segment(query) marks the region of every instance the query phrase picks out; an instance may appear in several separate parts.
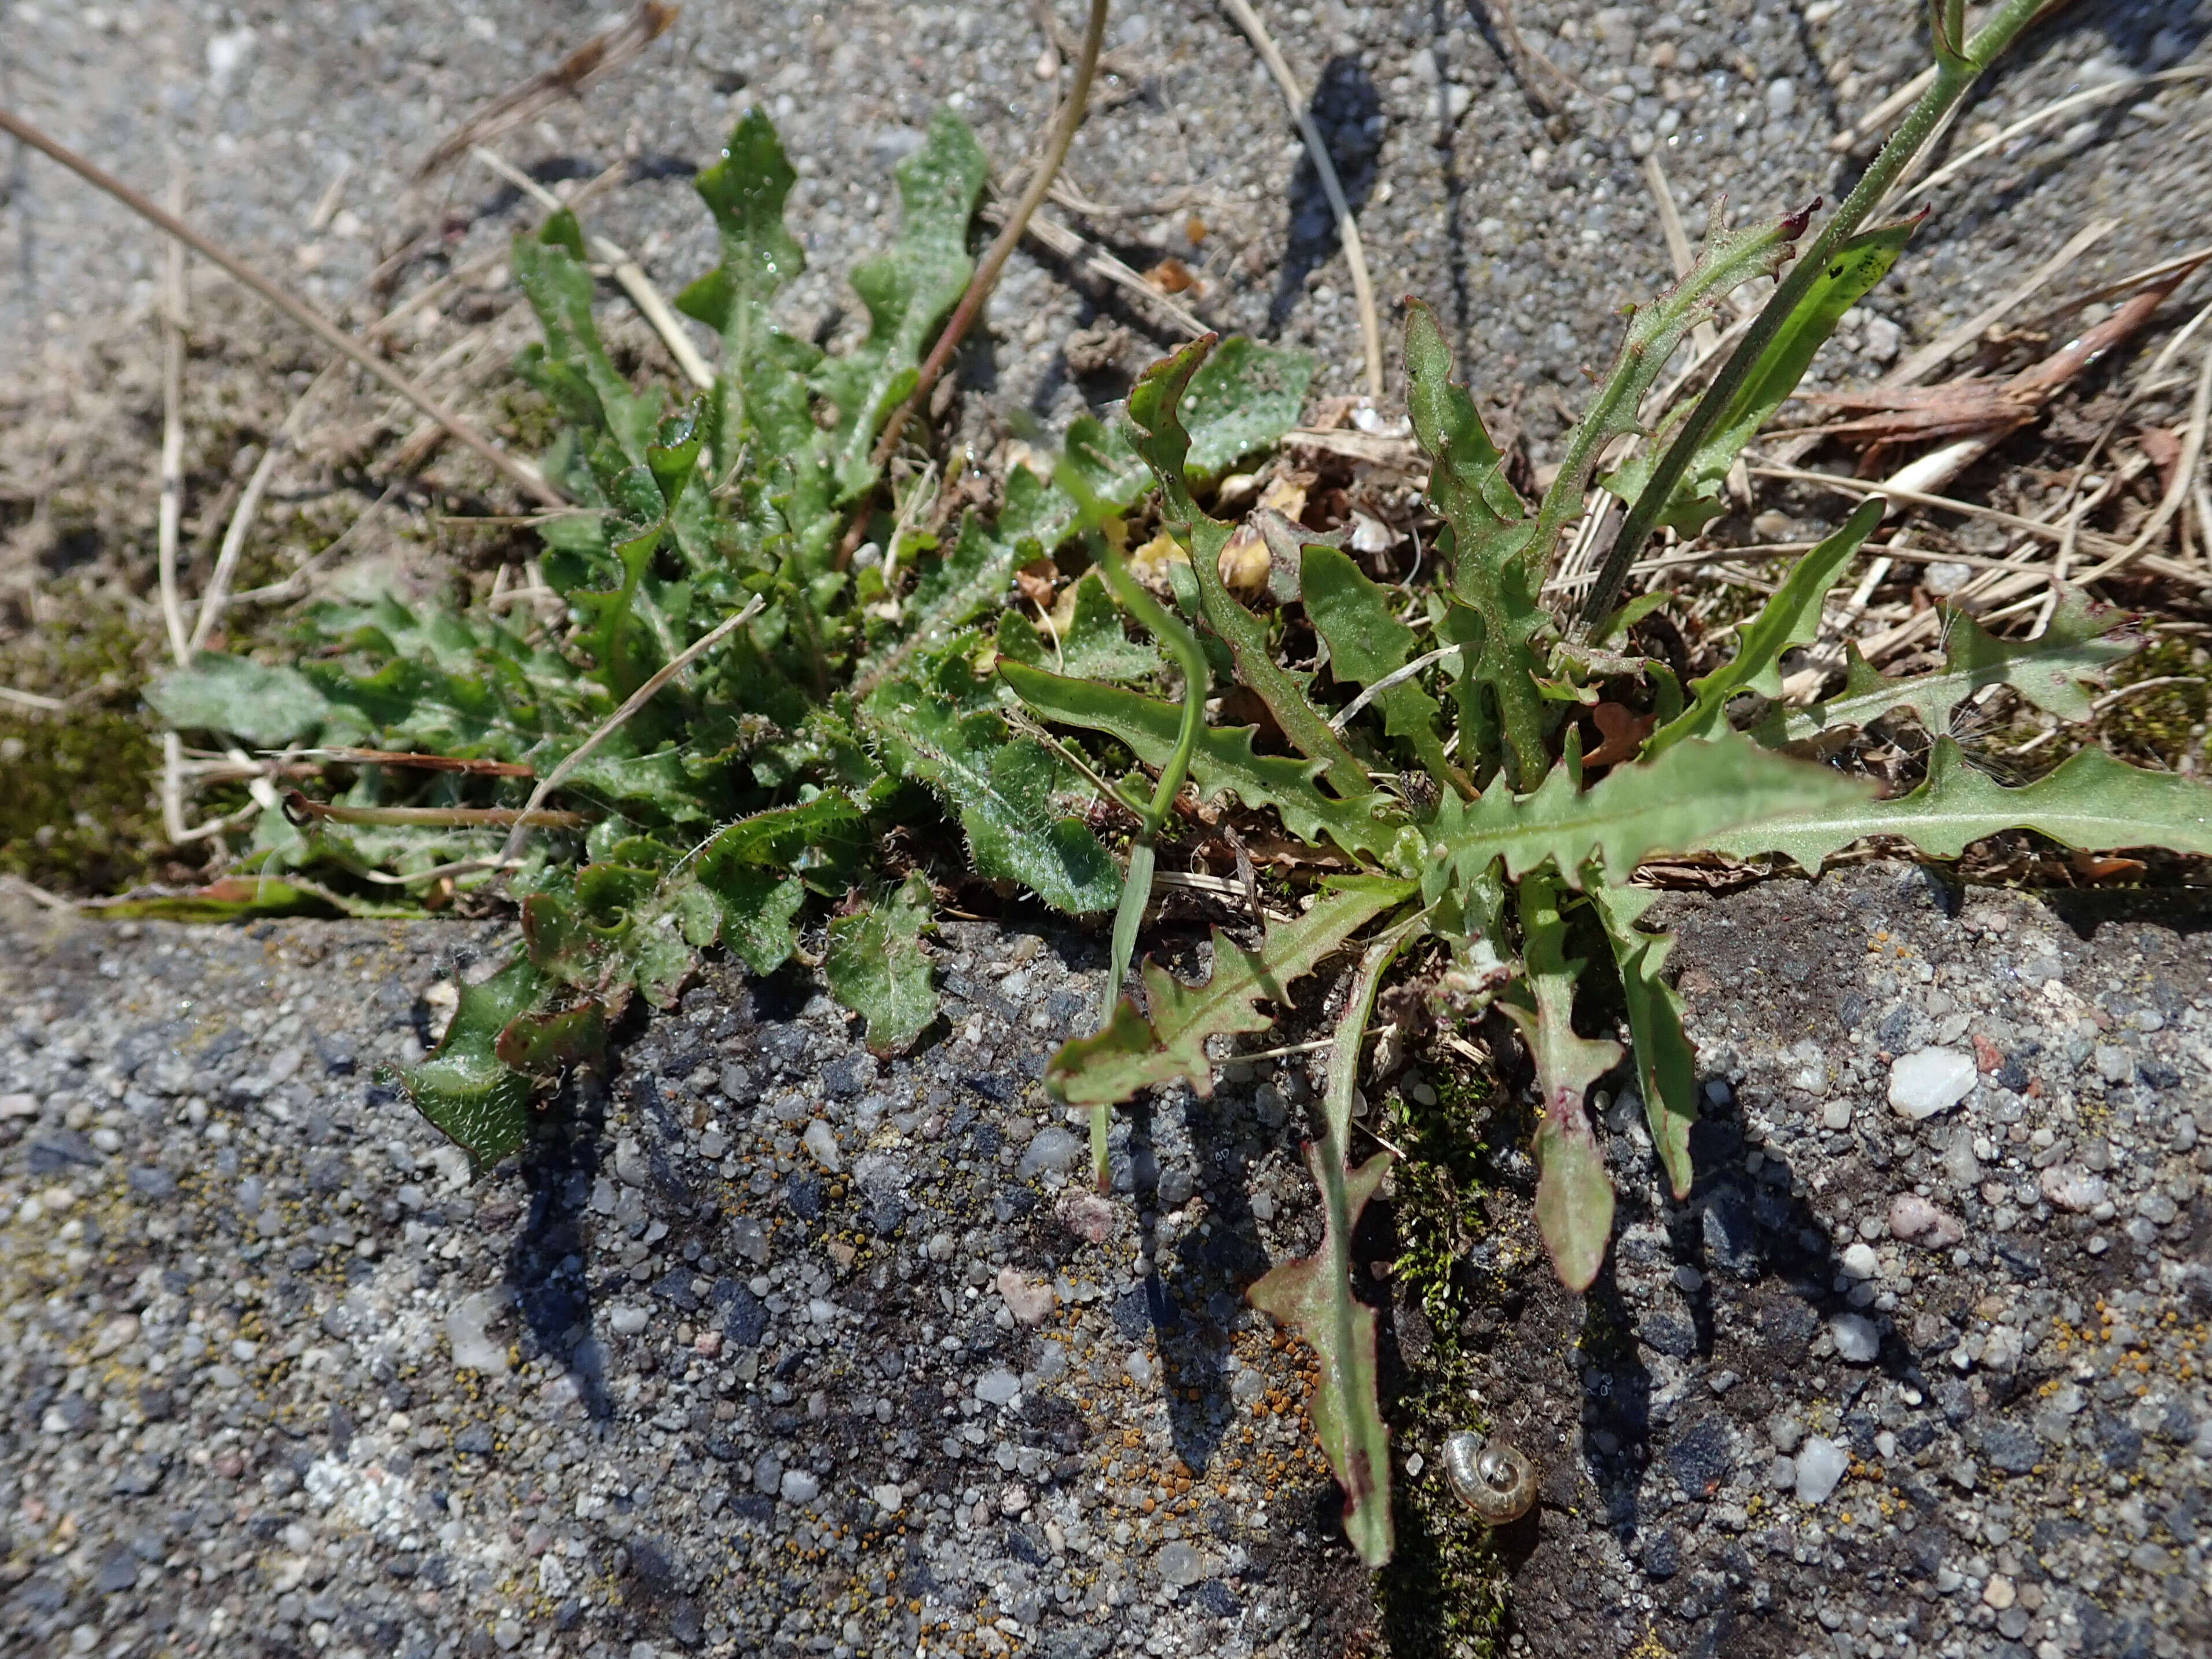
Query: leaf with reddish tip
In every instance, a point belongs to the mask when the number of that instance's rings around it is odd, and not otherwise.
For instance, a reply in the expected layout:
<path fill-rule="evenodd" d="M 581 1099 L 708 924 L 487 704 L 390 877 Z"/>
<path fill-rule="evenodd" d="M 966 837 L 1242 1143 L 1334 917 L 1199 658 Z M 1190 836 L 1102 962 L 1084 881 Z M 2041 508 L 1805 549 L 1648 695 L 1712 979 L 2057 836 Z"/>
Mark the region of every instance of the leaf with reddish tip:
<path fill-rule="evenodd" d="M 564 1012 L 520 1014 L 501 1030 L 493 1048 L 501 1063 L 519 1071 L 544 1077 L 558 1077 L 570 1066 L 605 1050 L 607 1009 L 598 1000 L 590 1000 Z"/>
<path fill-rule="evenodd" d="M 1394 1543 L 1388 1484 L 1389 1436 L 1376 1407 L 1376 1316 L 1374 1309 L 1351 1298 L 1343 1274 L 1332 1267 L 1350 1248 L 1326 1226 L 1321 1246 L 1311 1257 L 1279 1263 L 1250 1287 L 1247 1296 L 1252 1305 L 1295 1331 L 1313 1347 L 1322 1362 L 1311 1409 L 1317 1438 L 1345 1493 L 1344 1530 L 1364 1562 L 1374 1567 L 1389 1559 Z M 1360 1215 L 1389 1169 L 1389 1154 L 1379 1153 L 1366 1164 L 1343 1175 L 1348 1231 L 1356 1229 Z M 1349 1352 L 1338 1352 L 1339 1297 L 1351 1302 Z M 1327 1185 L 1322 1146 L 1309 1142 L 1306 1157 L 1317 1184 Z"/>
<path fill-rule="evenodd" d="M 1522 1030 L 1538 1074 L 1544 1115 L 1534 1140 L 1540 1176 L 1534 1210 L 1540 1232 L 1563 1284 L 1577 1293 L 1588 1289 L 1602 1265 L 1611 1231 L 1615 1195 L 1583 1100 L 1589 1088 L 1622 1058 L 1621 1046 L 1613 1040 L 1582 1038 L 1571 1028 L 1573 987 L 1583 963 L 1565 958 L 1556 878 L 1547 871 L 1524 876 L 1519 888 L 1526 978 L 1500 999 L 1500 1006 Z"/>

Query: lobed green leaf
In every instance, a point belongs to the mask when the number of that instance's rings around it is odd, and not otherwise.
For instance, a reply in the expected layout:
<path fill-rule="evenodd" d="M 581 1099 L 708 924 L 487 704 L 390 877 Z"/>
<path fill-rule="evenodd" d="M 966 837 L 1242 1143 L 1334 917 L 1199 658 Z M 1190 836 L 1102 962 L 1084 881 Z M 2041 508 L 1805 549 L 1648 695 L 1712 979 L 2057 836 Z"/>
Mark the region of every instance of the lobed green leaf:
<path fill-rule="evenodd" d="M 1356 877 L 1336 881 L 1303 915 L 1269 926 L 1257 950 L 1244 947 L 1218 929 L 1213 932 L 1213 966 L 1206 980 L 1189 986 L 1147 960 L 1142 974 L 1149 1013 L 1140 1013 L 1127 998 L 1117 1004 L 1109 1024 L 1094 1035 L 1069 1041 L 1046 1066 L 1045 1082 L 1055 1097 L 1072 1105 L 1111 1104 L 1130 1099 L 1145 1088 L 1185 1081 L 1202 1097 L 1211 1094 L 1212 1064 L 1205 1046 L 1212 1037 L 1267 1029 L 1271 1021 L 1256 1009 L 1261 1000 L 1288 1004 L 1287 986 L 1337 952 L 1358 928 L 1414 893 L 1413 883 Z"/>
<path fill-rule="evenodd" d="M 1732 734 L 1708 742 L 1677 745 L 1650 761 L 1614 768 L 1594 787 L 1578 790 L 1573 768 L 1563 763 L 1529 795 L 1516 797 L 1499 787 L 1466 805 L 1447 795 L 1427 833 L 1435 843 L 1434 858 L 1448 860 L 1470 882 L 1494 859 L 1503 859 L 1508 876 L 1518 878 L 1551 860 L 1571 884 L 1581 884 L 1583 866 L 1595 860 L 1608 882 L 1625 882 L 1640 860 L 1657 852 L 1686 852 L 1713 846 L 1729 831 L 1796 811 L 1845 811 L 1864 801 L 1863 787 L 1819 766 L 1785 760 Z"/>
<path fill-rule="evenodd" d="M 833 998 L 864 1018 L 867 1048 L 879 1055 L 904 1052 L 936 1018 L 937 1000 L 929 960 L 921 944 L 921 934 L 931 928 L 933 896 L 927 880 L 918 871 L 875 903 L 832 921 L 823 972 Z"/>
<path fill-rule="evenodd" d="M 1315 781 L 1321 763 L 1256 754 L 1252 746 L 1256 727 L 1200 727 L 1189 775 L 1205 798 L 1232 793 L 1249 806 L 1274 806 L 1290 832 L 1312 842 L 1327 836 L 1348 852 L 1380 860 L 1390 857 L 1407 820 L 1398 802 L 1372 790 L 1341 801 L 1323 793 Z M 1176 748 L 1182 721 L 1181 708 L 1127 690 L 1069 678 L 1001 659 L 997 672 L 1022 701 L 1046 720 L 1104 732 L 1127 745 L 1147 767 L 1163 768 Z"/>
<path fill-rule="evenodd" d="M 1970 766 L 1954 739 L 1944 735 L 1935 741 L 1923 783 L 1898 799 L 1845 801 L 1757 818 L 1704 839 L 1705 848 L 1742 857 L 1779 852 L 1808 869 L 1816 869 L 1828 855 L 1867 836 L 1905 837 L 1931 858 L 1955 858 L 1973 842 L 2008 830 L 2033 830 L 2071 848 L 2096 851 L 2155 847 L 2187 854 L 2212 854 L 2212 788 L 2193 779 L 2135 769 L 2096 749 L 2082 749 L 2043 780 L 2008 788 Z"/>
<path fill-rule="evenodd" d="M 1948 622 L 1945 665 L 1925 674 L 1897 678 L 1884 677 L 1849 645 L 1846 682 L 1842 692 L 1802 710 L 1772 709 L 1750 735 L 1771 747 L 1816 742 L 1826 734 L 1857 728 L 1900 710 L 1912 711 L 1926 731 L 1939 735 L 1948 731 L 1954 711 L 1989 685 L 2006 685 L 2032 704 L 2069 721 L 2087 722 L 2094 712 L 2087 686 L 2101 687 L 2112 666 L 2134 653 L 2133 644 L 2105 637 L 2128 619 L 2118 610 L 2094 617 L 2078 592 L 2069 591 L 2040 637 L 2015 642 L 1994 636 L 1965 612 L 1954 612 Z"/>

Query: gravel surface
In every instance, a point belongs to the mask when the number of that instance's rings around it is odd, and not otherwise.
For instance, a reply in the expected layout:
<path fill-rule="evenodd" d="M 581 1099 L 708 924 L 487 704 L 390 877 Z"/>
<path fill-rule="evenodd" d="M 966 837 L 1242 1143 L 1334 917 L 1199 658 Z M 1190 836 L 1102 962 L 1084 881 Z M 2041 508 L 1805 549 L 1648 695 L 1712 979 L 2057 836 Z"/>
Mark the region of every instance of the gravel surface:
<path fill-rule="evenodd" d="M 1663 1198 L 1632 1099 L 1607 1114 L 1623 1206 L 1609 1271 L 1580 1309 L 1531 1266 L 1519 1224 L 1492 1231 L 1468 1264 L 1512 1289 L 1468 1320 L 1489 1409 L 1548 1471 L 1542 1516 L 1515 1569 L 1514 1612 L 1537 1653 L 1626 1653 L 1649 1631 L 1673 1654 L 2179 1656 L 2212 1649 L 2212 911 L 2118 896 L 1952 892 L 1920 871 L 1876 867 L 1665 905 L 1703 1074 L 1706 1114 L 1692 1140 L 1699 1181 L 1686 1204 Z"/>
<path fill-rule="evenodd" d="M 1620 307 L 1671 275 L 1640 156 L 1656 151 L 1695 237 L 1715 198 L 1761 216 L 1847 186 L 1856 165 L 1828 143 L 1925 62 L 1921 8 L 1911 4 L 1593 6 L 1524 2 L 1510 11 L 1461 4 L 1263 6 L 1340 161 L 1391 331 L 1398 295 L 1424 295 L 1451 320 L 1474 383 L 1513 404 L 1540 452 L 1564 425 L 1554 393 L 1612 356 Z M 490 96 L 555 64 L 599 21 L 588 9 L 516 3 L 61 7 L 10 0 L 0 33 L 0 96 L 149 191 L 164 188 L 173 141 L 199 222 L 325 306 L 341 306 L 402 234 L 438 225 L 453 257 L 494 249 L 525 222 L 519 197 L 467 162 L 410 196 L 407 179 L 432 143 Z M 645 58 L 499 143 L 510 159 L 549 178 L 592 175 L 628 149 L 645 176 L 605 199 L 593 218 L 671 289 L 712 263 L 712 235 L 687 179 L 745 107 L 769 109 L 802 176 L 791 205 L 812 267 L 783 301 L 791 325 L 833 335 L 860 320 L 842 276 L 896 222 L 889 173 L 942 102 L 955 102 L 1002 169 L 1034 152 L 1053 89 L 1036 74 L 1044 40 L 1030 7 L 694 3 Z M 1066 181 L 1107 211 L 1073 221 L 1141 269 L 1176 256 L 1200 280 L 1185 298 L 1208 321 L 1316 348 L 1322 391 L 1355 390 L 1361 356 L 1349 285 L 1326 208 L 1279 94 L 1241 33 L 1213 7 L 1121 3 L 1110 27 L 1115 68 L 1070 157 Z M 2208 83 L 2187 79 L 2081 110 L 1948 186 L 1899 272 L 1844 334 L 1838 369 L 1863 374 L 1966 315 L 2099 215 L 2119 222 L 2068 280 L 2117 275 L 2199 238 Z M 67 355 L 152 302 L 161 253 L 154 234 L 41 158 L 12 164 L 0 242 L 0 367 L 20 353 Z M 1163 335 L 1145 310 L 1020 253 L 1009 268 L 969 381 L 1056 420 L 1115 395 Z M 2203 58 L 2203 20 L 2189 0 L 2075 7 L 2033 33 L 1959 123 L 1948 155 L 2070 91 Z"/>
<path fill-rule="evenodd" d="M 1623 1202 L 1613 1262 L 1584 1304 L 1563 1297 L 1534 1248 L 1520 1126 L 1499 1112 L 1446 1333 L 1402 1295 L 1384 1313 L 1401 1488 L 1401 1566 L 1371 1584 L 1334 1534 L 1303 1413 L 1306 1360 L 1242 1305 L 1243 1285 L 1316 1234 L 1297 1152 L 1304 1082 L 1290 1069 L 1231 1067 L 1209 1103 L 1176 1094 L 1116 1129 L 1113 1201 L 1082 1194 L 1080 1133 L 1037 1107 L 1030 1084 L 1049 1046 L 1087 1019 L 1097 945 L 1085 937 L 952 922 L 940 942 L 948 1028 L 912 1060 L 878 1062 L 805 978 L 710 977 L 555 1103 L 530 1151 L 472 1187 L 461 1158 L 374 1077 L 433 1039 L 453 984 L 501 954 L 491 926 L 266 923 L 243 931 L 14 921 L 0 970 L 0 1552 L 5 1652 L 211 1653 L 249 1639 L 346 1652 L 820 1652 L 1254 1653 L 1454 1652 L 1443 1631 L 1509 1576 L 1512 1651 L 1626 1654 L 1648 1635 L 1672 1653 L 2172 1656 L 2203 1650 L 2212 1473 L 2210 1132 L 2212 1032 L 2204 933 L 2002 893 L 1950 894 L 1919 871 L 1879 866 L 1712 899 L 1669 899 L 1708 1102 L 1691 1200 L 1663 1200 L 1629 1098 L 1607 1113 Z M 1538 1460 L 1543 1501 L 1492 1551 L 1442 1492 L 1441 1431 L 1483 1421 Z M 1933 1054 L 1968 1057 L 1965 1092 L 1917 1119 L 1891 1096 Z M 1370 1094 L 1451 1111 L 1467 1080 L 1419 1060 Z M 1361 1236 L 1378 1263 L 1425 1245 L 1403 1206 Z"/>
<path fill-rule="evenodd" d="M 282 924 L 233 931 L 23 923 L 5 933 L 0 1091 L 0 1652 L 223 1653 L 251 1640 L 274 1652 L 810 1653 L 1029 1652 L 1085 1659 L 1141 1643 L 1157 1653 L 1339 1652 L 1366 1598 L 1348 1553 L 1323 1543 L 1330 1486 L 1311 1448 L 1304 1357 L 1243 1304 L 1240 1291 L 1310 1220 L 1296 1153 L 1301 1119 L 1250 1071 L 1212 1103 L 1174 1100 L 1116 1128 L 1112 1203 L 1067 1185 L 1084 1142 L 1030 1100 L 1047 1049 L 1090 1018 L 1092 942 L 954 923 L 939 940 L 951 1030 L 914 1060 L 879 1065 L 809 984 L 710 980 L 556 1103 L 530 1152 L 471 1188 L 464 1159 L 374 1075 L 421 1052 L 463 975 L 490 964 L 504 937 L 486 927 Z"/>

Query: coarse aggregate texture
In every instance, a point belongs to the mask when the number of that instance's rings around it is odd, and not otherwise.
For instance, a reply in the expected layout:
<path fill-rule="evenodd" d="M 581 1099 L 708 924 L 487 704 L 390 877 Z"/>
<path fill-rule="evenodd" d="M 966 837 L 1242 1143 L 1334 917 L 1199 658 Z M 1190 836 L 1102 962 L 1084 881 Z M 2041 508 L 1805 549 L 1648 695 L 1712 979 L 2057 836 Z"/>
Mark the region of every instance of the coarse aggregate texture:
<path fill-rule="evenodd" d="M 1087 939 L 957 922 L 939 940 L 950 1026 L 910 1061 L 878 1062 L 811 983 L 711 975 L 553 1103 L 531 1148 L 483 1182 L 375 1073 L 418 1055 L 452 1005 L 453 975 L 483 972 L 507 941 L 496 926 L 280 923 L 228 930 L 28 920 L 7 929 L 0 1061 L 0 1652 L 441 1654 L 895 1653 L 1337 1653 L 1367 1615 L 1364 1580 L 1328 1534 L 1330 1486 L 1311 1445 L 1305 1360 L 1240 1299 L 1278 1250 L 1311 1248 L 1295 1081 L 1238 1067 L 1211 1101 L 1170 1100 L 1116 1128 L 1114 1198 L 1088 1195 L 1082 1139 L 1036 1107 L 1030 1085 L 1048 1048 L 1091 1017 L 1096 945 Z"/>
<path fill-rule="evenodd" d="M 1765 215 L 1846 187 L 1865 155 L 1838 156 L 1828 143 L 1927 61 L 1923 9 L 1911 3 L 1589 5 L 1535 0 L 1506 9 L 1462 4 L 1261 6 L 1308 94 L 1355 206 L 1381 303 L 1424 295 L 1446 315 L 1475 386 L 1512 405 L 1540 454 L 1564 426 L 1556 395 L 1613 355 L 1620 307 L 1672 276 L 1641 158 L 1660 156 L 1692 238 L 1722 195 L 1736 215 Z M 198 222 L 326 307 L 350 306 L 379 258 L 428 228 L 442 254 L 407 271 L 399 292 L 505 240 L 535 210 L 468 161 L 413 191 L 410 175 L 434 142 L 495 94 L 550 66 L 605 19 L 598 8 L 488 0 L 463 8 L 420 3 L 66 7 L 10 0 L 0 33 L 0 86 L 30 118 L 158 194 L 176 157 Z M 1035 154 L 1055 89 L 1036 72 L 1045 42 L 1034 8 L 1018 5 L 735 5 L 694 0 L 666 37 L 586 94 L 497 141 L 501 152 L 544 179 L 589 177 L 628 152 L 635 175 L 591 213 L 671 291 L 714 262 L 712 234 L 687 181 L 745 108 L 772 114 L 800 174 L 790 209 L 811 266 L 781 302 L 789 325 L 833 338 L 862 320 L 842 275 L 895 225 L 890 171 L 941 104 L 960 109 L 1002 173 Z M 1107 77 L 1066 167 L 1066 183 L 1101 210 L 1071 220 L 1140 270 L 1179 258 L 1198 280 L 1182 297 L 1209 322 L 1316 348 L 1323 391 L 1356 390 L 1361 352 L 1348 279 L 1325 204 L 1279 94 L 1225 13 L 1211 6 L 1116 5 Z M 1835 370 L 1863 376 L 1984 304 L 2096 216 L 2118 221 L 2068 280 L 2117 276 L 2197 236 L 2193 205 L 2212 191 L 2203 137 L 2212 93 L 2201 77 L 2147 86 L 2061 118 L 1947 185 L 1896 277 L 1843 331 Z M 39 157 L 9 163 L 0 238 L 0 362 L 75 351 L 122 316 L 150 314 L 161 257 L 155 234 Z M 1000 410 L 1024 405 L 1054 421 L 1120 394 L 1128 373 L 1167 340 L 1144 307 L 1024 252 L 1016 254 L 964 371 Z M 2203 17 L 2187 0 L 2073 6 L 2029 34 L 1954 129 L 1947 155 L 2069 92 L 2203 60 Z"/>
<path fill-rule="evenodd" d="M 1540 1516 L 1512 1552 L 1514 1621 L 1533 1652 L 1966 1656 L 2190 1656 L 2212 1643 L 2212 962 L 2204 896 L 1954 890 L 1921 871 L 1879 866 L 1664 904 L 1705 1085 L 1690 1199 L 1668 1200 L 1645 1145 L 1640 1105 L 1625 1093 L 1606 1112 L 1622 1204 L 1612 1261 L 1579 1308 L 1527 1258 L 1526 1227 L 1506 1200 L 1472 1253 L 1462 1341 L 1485 1354 L 1474 1378 L 1486 1410 L 1547 1472 Z M 1957 1104 L 1917 1121 L 1888 1103 L 1893 1066 L 1936 1047 L 1972 1056 L 1975 1083 Z"/>

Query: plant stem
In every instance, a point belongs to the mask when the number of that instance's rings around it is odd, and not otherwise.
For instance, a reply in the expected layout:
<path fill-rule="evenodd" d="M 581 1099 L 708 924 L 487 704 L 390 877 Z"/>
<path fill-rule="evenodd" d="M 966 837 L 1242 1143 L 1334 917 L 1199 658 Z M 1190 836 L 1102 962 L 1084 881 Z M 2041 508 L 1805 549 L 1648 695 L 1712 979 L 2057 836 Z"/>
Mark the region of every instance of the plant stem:
<path fill-rule="evenodd" d="M 1627 514 L 1581 608 L 1577 631 L 1584 631 L 1615 604 L 1631 563 L 1692 459 L 1719 424 L 1737 390 L 1749 379 L 1766 349 L 1844 240 L 1857 230 L 1941 123 L 1990 63 L 2045 9 L 2048 0 L 2008 0 L 1960 51 L 1954 48 L 1963 27 L 1963 0 L 1936 0 L 1931 21 L 1938 57 L 1936 78 L 1815 240 L 1786 275 L 1663 455 Z"/>
<path fill-rule="evenodd" d="M 1084 116 L 1102 46 L 1109 0 L 1092 0 L 1073 82 L 1044 149 L 1024 191 L 975 272 L 921 370 L 915 389 L 888 419 L 872 457 L 872 465 L 880 469 L 896 447 L 914 410 L 927 398 L 995 285 L 1003 267 L 1054 182 Z"/>
<path fill-rule="evenodd" d="M 1177 738 L 1130 848 L 1128 870 L 1117 908 L 1098 1023 L 1103 1030 L 1113 1017 L 1152 884 L 1156 838 L 1182 788 L 1203 721 L 1203 706 L 1210 684 L 1210 672 L 1202 647 L 1190 629 L 1167 611 L 1130 574 L 1103 536 L 1093 529 L 1086 540 L 1108 588 L 1136 620 L 1167 645 L 1186 677 L 1182 718 Z M 1094 1184 L 1101 1193 L 1109 1189 L 1108 1139 L 1110 1130 L 1110 1108 L 1103 1104 L 1092 1108 L 1091 1138 Z"/>

